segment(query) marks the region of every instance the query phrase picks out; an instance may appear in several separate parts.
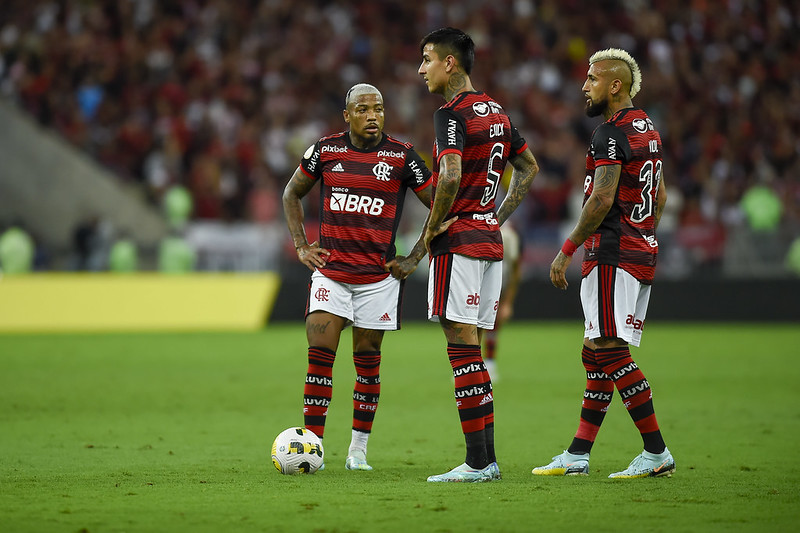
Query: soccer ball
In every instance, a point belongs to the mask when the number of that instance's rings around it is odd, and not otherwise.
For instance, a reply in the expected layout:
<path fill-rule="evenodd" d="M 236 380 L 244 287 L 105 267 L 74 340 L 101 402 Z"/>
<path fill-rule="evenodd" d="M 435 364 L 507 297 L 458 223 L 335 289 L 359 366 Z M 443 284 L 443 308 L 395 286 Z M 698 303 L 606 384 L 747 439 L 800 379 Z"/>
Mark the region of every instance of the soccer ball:
<path fill-rule="evenodd" d="M 273 442 L 272 451 L 272 461 L 276 469 L 283 474 L 290 475 L 301 473 L 314 473 L 322 466 L 324 452 L 321 440 L 310 430 L 300 427 L 293 427 L 285 430 L 279 434 Z"/>

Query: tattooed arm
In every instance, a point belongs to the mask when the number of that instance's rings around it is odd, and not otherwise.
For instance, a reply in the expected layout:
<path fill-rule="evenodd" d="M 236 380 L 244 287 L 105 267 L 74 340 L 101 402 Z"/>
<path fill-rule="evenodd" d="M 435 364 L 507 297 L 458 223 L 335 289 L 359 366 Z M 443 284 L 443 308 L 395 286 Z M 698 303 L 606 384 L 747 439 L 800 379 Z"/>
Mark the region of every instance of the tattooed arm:
<path fill-rule="evenodd" d="M 513 168 L 511 179 L 506 196 L 497 211 L 497 218 L 500 226 L 506 221 L 521 203 L 535 177 L 539 171 L 539 167 L 537 162 L 530 149 L 526 149 L 525 151 L 509 160 Z"/>
<path fill-rule="evenodd" d="M 583 208 L 578 222 L 569 236 L 569 240 L 578 246 L 582 245 L 587 238 L 595 232 L 613 205 L 621 172 L 621 165 L 605 165 L 597 168 L 595 172 L 593 189 Z M 568 285 L 565 275 L 566 270 L 571 261 L 571 257 L 566 255 L 563 251 L 559 251 L 551 265 L 550 277 L 552 284 L 558 288 L 566 289 Z"/>
<path fill-rule="evenodd" d="M 282 198 L 285 216 L 290 234 L 296 249 L 298 259 L 312 271 L 317 267 L 324 267 L 330 252 L 318 246 L 318 242 L 308 244 L 303 223 L 304 217 L 304 212 L 301 200 L 311 189 L 316 182 L 309 178 L 298 168 L 286 186 Z"/>
<path fill-rule="evenodd" d="M 435 194 L 424 236 L 425 249 L 430 253 L 430 243 L 433 238 L 442 233 L 457 219 L 454 217 L 446 221 L 444 220 L 452 207 L 461 183 L 461 155 L 450 153 L 441 157 L 439 176 Z"/>
<path fill-rule="evenodd" d="M 419 237 L 412 249 L 407 256 L 397 256 L 385 264 L 384 269 L 397 279 L 406 279 L 409 275 L 415 271 L 419 263 L 426 253 L 426 244 L 424 241 L 424 237 L 430 217 L 430 211 L 426 217 Z M 430 208 L 432 186 L 428 186 L 416 192 L 417 197 L 426 207 Z M 448 227 L 450 223 L 446 223 Z"/>

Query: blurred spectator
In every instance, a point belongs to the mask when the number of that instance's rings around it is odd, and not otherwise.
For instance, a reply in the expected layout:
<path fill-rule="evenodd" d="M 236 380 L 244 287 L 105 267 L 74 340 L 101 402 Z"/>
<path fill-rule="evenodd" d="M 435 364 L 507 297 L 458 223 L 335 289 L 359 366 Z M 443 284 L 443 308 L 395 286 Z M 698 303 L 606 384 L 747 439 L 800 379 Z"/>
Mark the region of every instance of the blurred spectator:
<path fill-rule="evenodd" d="M 113 232 L 110 223 L 101 219 L 99 216 L 94 215 L 82 220 L 73 230 L 73 250 L 72 269 L 79 271 L 100 271 L 106 269 Z"/>
<path fill-rule="evenodd" d="M 175 234 L 164 238 L 159 246 L 158 259 L 158 270 L 164 273 L 175 274 L 188 273 L 194 271 L 197 259 L 197 254 L 181 235 Z"/>
<path fill-rule="evenodd" d="M 789 249 L 786 259 L 786 264 L 790 271 L 799 276 L 800 276 L 800 237 L 797 237 L 792 243 Z"/>
<path fill-rule="evenodd" d="M 743 196 L 741 202 L 741 207 L 752 230 L 759 232 L 776 231 L 782 215 L 782 204 L 780 199 L 773 190 L 763 185 L 755 185 L 746 191 Z"/>
<path fill-rule="evenodd" d="M 16 226 L 12 226 L 0 235 L 0 271 L 4 274 L 19 274 L 31 272 L 34 259 L 35 248 L 33 240 L 24 230 Z"/>
<path fill-rule="evenodd" d="M 185 228 L 193 211 L 193 201 L 191 196 L 185 188 L 181 186 L 172 186 L 166 192 L 163 197 L 163 209 L 169 225 L 172 230 L 181 230 Z"/>
<path fill-rule="evenodd" d="M 111 247 L 108 261 L 109 271 L 117 273 L 130 273 L 138 270 L 138 249 L 135 243 L 128 238 L 120 238 Z"/>

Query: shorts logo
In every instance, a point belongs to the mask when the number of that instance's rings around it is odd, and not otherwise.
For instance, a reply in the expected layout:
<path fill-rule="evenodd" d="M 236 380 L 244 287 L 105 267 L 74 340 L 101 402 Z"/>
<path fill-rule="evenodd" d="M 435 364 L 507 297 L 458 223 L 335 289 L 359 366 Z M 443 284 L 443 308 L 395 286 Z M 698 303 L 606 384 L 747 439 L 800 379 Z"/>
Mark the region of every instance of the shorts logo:
<path fill-rule="evenodd" d="M 317 290 L 315 294 L 315 298 L 319 301 L 328 301 L 329 299 L 330 290 L 322 287 Z"/>
<path fill-rule="evenodd" d="M 632 325 L 635 331 L 636 330 L 642 330 L 645 323 L 641 320 L 637 319 L 632 315 L 628 315 L 627 317 L 626 324 L 628 325 Z"/>
<path fill-rule="evenodd" d="M 385 203 L 383 199 L 358 195 L 332 192 L 329 204 L 329 211 L 358 213 L 362 212 L 366 214 L 378 216 L 382 214 L 382 209 Z"/>
<path fill-rule="evenodd" d="M 390 174 L 394 167 L 383 161 L 381 161 L 374 166 L 372 170 L 377 179 L 383 181 L 390 181 Z"/>
<path fill-rule="evenodd" d="M 469 295 L 468 296 L 466 300 L 466 304 L 469 306 L 475 306 L 479 305 L 480 299 L 480 297 L 478 293 Z"/>
<path fill-rule="evenodd" d="M 384 313 L 380 318 L 379 320 L 383 322 L 390 321 L 391 321 L 391 317 L 387 314 L 389 313 Z"/>

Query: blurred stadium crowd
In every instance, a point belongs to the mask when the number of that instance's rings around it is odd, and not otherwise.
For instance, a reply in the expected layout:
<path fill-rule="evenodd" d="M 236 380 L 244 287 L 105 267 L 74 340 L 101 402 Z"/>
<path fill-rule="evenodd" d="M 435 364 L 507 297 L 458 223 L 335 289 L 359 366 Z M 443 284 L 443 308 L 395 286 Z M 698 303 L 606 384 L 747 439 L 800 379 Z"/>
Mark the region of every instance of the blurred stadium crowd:
<path fill-rule="evenodd" d="M 429 155 L 432 141 L 432 112 L 443 102 L 428 93 L 417 74 L 420 38 L 430 30 L 447 25 L 463 28 L 475 39 L 478 55 L 472 81 L 503 104 L 541 162 L 542 171 L 526 204 L 513 221 L 525 234 L 527 262 L 549 264 L 563 225 L 574 221 L 582 194 L 585 150 L 596 120 L 584 116 L 581 89 L 590 53 L 609 46 L 626 48 L 640 61 L 644 82 L 635 104 L 647 110 L 662 134 L 666 153 L 665 172 L 670 198 L 662 232 L 694 267 L 720 263 L 730 234 L 743 231 L 785 231 L 797 235 L 800 218 L 800 2 L 772 0 L 629 0 L 585 2 L 570 0 L 307 1 L 285 0 L 90 0 L 4 1 L 0 13 L 0 93 L 128 182 L 138 183 L 155 204 L 173 184 L 185 185 L 194 200 L 193 219 L 281 222 L 280 194 L 304 150 L 320 136 L 345 129 L 341 114 L 346 89 L 364 80 L 382 89 L 387 107 L 386 131 Z"/>

